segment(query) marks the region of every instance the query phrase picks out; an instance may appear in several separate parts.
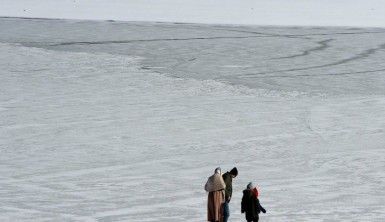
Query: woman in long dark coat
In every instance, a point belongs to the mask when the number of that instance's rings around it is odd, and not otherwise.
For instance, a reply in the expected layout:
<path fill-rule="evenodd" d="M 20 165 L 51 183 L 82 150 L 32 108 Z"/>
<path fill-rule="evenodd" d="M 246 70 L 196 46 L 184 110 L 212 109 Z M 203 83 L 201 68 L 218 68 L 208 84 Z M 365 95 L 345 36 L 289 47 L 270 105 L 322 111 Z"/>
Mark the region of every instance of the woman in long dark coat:
<path fill-rule="evenodd" d="M 259 218 L 259 214 L 261 211 L 266 214 L 266 211 L 260 204 L 258 197 L 258 192 L 257 188 L 253 186 L 251 182 L 247 185 L 247 189 L 244 190 L 241 205 L 241 212 L 246 214 L 245 215 L 246 219 L 248 222 L 258 222 Z"/>
<path fill-rule="evenodd" d="M 208 178 L 208 180 L 205 185 L 205 190 L 210 193 L 208 193 L 208 202 L 207 209 L 208 213 L 207 216 L 207 220 L 211 222 L 218 222 L 222 221 L 223 214 L 222 205 L 223 205 L 225 196 L 224 195 L 224 190 L 226 186 L 222 177 L 220 168 L 216 168 L 214 174 Z"/>

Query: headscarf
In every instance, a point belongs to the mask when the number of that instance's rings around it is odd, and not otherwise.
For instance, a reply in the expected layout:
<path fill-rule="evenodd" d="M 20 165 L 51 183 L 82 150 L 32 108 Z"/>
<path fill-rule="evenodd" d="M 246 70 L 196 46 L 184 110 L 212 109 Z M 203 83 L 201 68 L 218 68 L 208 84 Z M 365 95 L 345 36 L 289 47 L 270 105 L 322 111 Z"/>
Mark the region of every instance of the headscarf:
<path fill-rule="evenodd" d="M 222 190 L 226 188 L 225 182 L 224 181 L 222 177 L 220 168 L 219 167 L 215 169 L 215 173 L 211 176 L 208 179 L 205 185 L 205 190 L 208 192 L 210 192 Z"/>
<path fill-rule="evenodd" d="M 252 190 L 253 195 L 257 198 L 258 198 L 259 193 L 257 187 L 253 187 L 255 188 Z"/>

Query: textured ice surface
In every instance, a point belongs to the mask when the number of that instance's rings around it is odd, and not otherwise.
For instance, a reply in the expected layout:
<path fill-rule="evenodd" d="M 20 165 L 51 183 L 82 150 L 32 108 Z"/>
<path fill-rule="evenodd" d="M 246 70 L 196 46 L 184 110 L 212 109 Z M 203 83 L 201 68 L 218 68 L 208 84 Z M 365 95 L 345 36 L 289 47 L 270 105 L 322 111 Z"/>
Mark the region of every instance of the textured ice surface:
<path fill-rule="evenodd" d="M 260 200 L 269 213 L 260 216 L 262 221 L 382 221 L 385 214 L 385 148 L 385 102 L 384 29 L 368 29 L 240 27 L 167 24 L 1 19 L 0 24 L 0 196 L 0 221 L 204 221 L 206 216 L 206 194 L 203 189 L 204 183 L 215 167 L 220 166 L 225 170 L 237 165 L 240 174 L 234 181 L 234 196 L 231 203 L 231 221 L 242 221 L 244 216 L 240 212 L 241 193 L 248 181 L 253 181 L 260 189 Z"/>
<path fill-rule="evenodd" d="M 5 16 L 37 17 L 42 18 L 88 19 L 95 20 L 149 21 L 218 24 L 244 24 L 263 25 L 334 26 L 385 27 L 385 5 L 383 0 L 340 0 L 336 1 L 328 0 L 243 0 L 238 1 L 230 0 L 128 0 L 36 0 L 1 0 L 0 15 Z"/>

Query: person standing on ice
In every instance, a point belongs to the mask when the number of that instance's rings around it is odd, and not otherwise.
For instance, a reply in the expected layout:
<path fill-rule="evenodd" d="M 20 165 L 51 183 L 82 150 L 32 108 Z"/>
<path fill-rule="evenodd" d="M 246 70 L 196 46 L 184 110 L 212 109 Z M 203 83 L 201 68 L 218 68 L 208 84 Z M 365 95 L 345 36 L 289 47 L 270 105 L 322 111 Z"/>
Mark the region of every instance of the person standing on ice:
<path fill-rule="evenodd" d="M 207 220 L 211 222 L 222 222 L 223 218 L 223 209 L 222 204 L 223 206 L 225 196 L 224 194 L 224 190 L 226 186 L 221 174 L 221 170 L 218 166 L 218 168 L 216 168 L 213 175 L 209 177 L 205 185 L 205 189 L 208 193 L 207 216 Z"/>
<path fill-rule="evenodd" d="M 259 214 L 261 211 L 266 214 L 266 211 L 260 204 L 258 197 L 258 191 L 256 187 L 255 188 L 251 182 L 247 185 L 247 189 L 244 190 L 241 205 L 241 212 L 246 214 L 245 215 L 246 219 L 248 222 L 258 222 L 259 220 Z"/>
<path fill-rule="evenodd" d="M 225 201 L 223 205 L 223 222 L 227 222 L 230 215 L 229 203 L 231 199 L 232 195 L 232 180 L 238 175 L 238 171 L 236 167 L 235 167 L 229 172 L 227 172 L 222 175 L 224 176 L 222 176 L 226 186 L 225 191 Z"/>

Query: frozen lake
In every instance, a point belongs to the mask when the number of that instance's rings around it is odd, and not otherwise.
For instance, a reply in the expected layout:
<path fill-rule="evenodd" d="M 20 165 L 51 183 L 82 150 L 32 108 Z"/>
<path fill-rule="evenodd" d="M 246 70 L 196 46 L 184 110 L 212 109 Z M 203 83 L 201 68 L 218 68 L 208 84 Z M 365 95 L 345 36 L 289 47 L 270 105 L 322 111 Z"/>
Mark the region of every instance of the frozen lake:
<path fill-rule="evenodd" d="M 202 185 L 219 165 L 226 171 L 237 165 L 239 173 L 233 184 L 234 194 L 231 204 L 231 221 L 242 221 L 244 217 L 239 211 L 242 192 L 248 182 L 253 181 L 260 188 L 260 200 L 268 213 L 261 215 L 261 221 L 383 221 L 385 214 L 385 29 L 298 27 L 267 27 L 100 21 L 57 20 L 0 18 L 0 221 L 205 221 L 207 197 Z"/>

